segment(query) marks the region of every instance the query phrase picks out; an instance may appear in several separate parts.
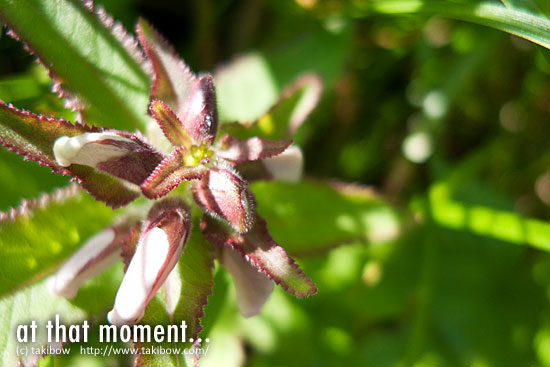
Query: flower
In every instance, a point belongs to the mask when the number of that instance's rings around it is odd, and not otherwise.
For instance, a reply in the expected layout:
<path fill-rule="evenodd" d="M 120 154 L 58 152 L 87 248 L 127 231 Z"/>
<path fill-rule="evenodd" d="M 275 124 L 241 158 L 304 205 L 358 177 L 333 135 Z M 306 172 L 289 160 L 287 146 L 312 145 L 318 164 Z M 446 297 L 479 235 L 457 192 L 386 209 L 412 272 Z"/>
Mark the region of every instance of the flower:
<path fill-rule="evenodd" d="M 58 137 L 53 143 L 53 160 L 48 156 L 40 158 L 58 172 L 73 174 L 95 198 L 115 207 L 126 205 L 140 195 L 155 201 L 143 222 L 131 216 L 95 235 L 48 280 L 52 294 L 70 297 L 75 295 L 79 286 L 89 277 L 99 273 L 121 253 L 126 265 L 125 274 L 108 318 L 112 324 L 130 324 L 139 322 L 147 305 L 169 276 L 183 251 L 192 228 L 191 205 L 201 209 L 200 229 L 204 237 L 218 248 L 218 259 L 234 278 L 238 304 L 243 315 L 247 317 L 257 314 L 273 289 L 273 281 L 298 298 L 316 293 L 316 288 L 289 256 L 269 235 L 266 222 L 255 211 L 256 202 L 245 177 L 237 171 L 245 162 L 253 162 L 262 168 L 260 176 L 295 181 L 301 176 L 302 156 L 291 140 L 272 141 L 259 138 L 239 139 L 229 134 L 218 137 L 218 118 L 214 82 L 210 75 L 194 75 L 169 46 L 145 21 L 140 21 L 137 28 L 138 38 L 152 69 L 149 112 L 153 119 L 146 136 L 117 130 L 90 128 L 81 124 L 64 130 L 71 133 Z M 188 183 L 175 190 L 183 181 Z"/>

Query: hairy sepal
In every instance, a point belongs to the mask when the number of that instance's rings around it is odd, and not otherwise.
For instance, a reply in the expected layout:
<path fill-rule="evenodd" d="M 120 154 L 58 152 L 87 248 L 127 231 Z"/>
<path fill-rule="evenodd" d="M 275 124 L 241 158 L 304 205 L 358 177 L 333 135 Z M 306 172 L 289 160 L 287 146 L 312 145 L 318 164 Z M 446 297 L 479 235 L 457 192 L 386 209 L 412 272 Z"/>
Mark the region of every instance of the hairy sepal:
<path fill-rule="evenodd" d="M 253 266 L 279 285 L 286 291 L 298 297 L 303 297 L 311 295 L 317 292 L 317 289 L 313 283 L 303 272 L 282 247 L 278 246 L 269 234 L 265 220 L 257 215 L 256 217 L 254 227 L 246 233 L 243 234 L 234 232 L 229 228 L 216 220 L 204 215 L 201 222 L 201 229 L 206 238 L 212 243 L 219 246 L 228 246 L 236 251 Z"/>
<path fill-rule="evenodd" d="M 139 41 L 151 63 L 153 74 L 153 82 L 150 91 L 150 98 L 161 100 L 169 105 L 176 112 L 186 101 L 194 83 L 197 79 L 186 64 L 180 59 L 174 50 L 160 35 L 156 30 L 143 19 L 139 19 L 136 29 Z"/>
<path fill-rule="evenodd" d="M 159 125 L 165 136 L 173 146 L 185 146 L 188 150 L 193 143 L 191 138 L 185 129 L 182 122 L 178 118 L 174 112 L 163 102 L 159 100 L 153 100 L 149 107 L 149 112 L 155 119 Z"/>
<path fill-rule="evenodd" d="M 202 163 L 195 166 L 185 166 L 183 162 L 186 151 L 185 147 L 178 147 L 159 164 L 151 174 L 143 183 L 141 187 L 142 192 L 147 198 L 154 199 L 161 197 L 165 195 L 185 180 L 192 180 L 201 178 L 209 171 Z"/>
<path fill-rule="evenodd" d="M 247 182 L 240 178 L 236 173 L 229 169 L 216 167 L 209 170 L 208 174 L 193 185 L 193 196 L 195 200 L 205 211 L 211 215 L 222 219 L 232 226 L 234 230 L 240 233 L 245 233 L 254 225 L 255 201 L 252 193 L 249 191 Z"/>
<path fill-rule="evenodd" d="M 192 138 L 196 144 L 203 144 L 211 145 L 215 139 L 218 126 L 218 116 L 215 92 L 213 81 L 211 75 L 202 75 L 193 85 L 188 97 L 184 103 L 177 111 L 177 116 L 182 122 L 187 132 Z"/>
<path fill-rule="evenodd" d="M 219 140 L 217 147 L 217 155 L 236 164 L 248 161 L 252 161 L 272 157 L 280 154 L 286 150 L 292 143 L 292 141 L 275 141 L 267 140 L 256 137 L 245 139 L 239 139 L 235 138 L 230 135 L 225 135 Z"/>

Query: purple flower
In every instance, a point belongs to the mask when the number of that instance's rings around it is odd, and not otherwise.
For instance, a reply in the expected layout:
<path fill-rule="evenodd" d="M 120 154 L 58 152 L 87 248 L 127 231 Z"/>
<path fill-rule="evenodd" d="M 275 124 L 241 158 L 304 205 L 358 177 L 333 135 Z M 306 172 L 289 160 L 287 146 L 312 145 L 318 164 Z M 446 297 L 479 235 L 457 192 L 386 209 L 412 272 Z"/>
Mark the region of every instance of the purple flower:
<path fill-rule="evenodd" d="M 143 20 L 137 27 L 138 38 L 148 58 L 152 72 L 149 112 L 155 121 L 148 129 L 147 137 L 122 131 L 74 126 L 69 134 L 58 137 L 53 143 L 53 157 L 40 158 L 58 172 L 72 174 L 95 197 L 114 207 L 126 205 L 140 195 L 155 201 L 144 221 L 132 217 L 101 232 L 87 242 L 49 281 L 51 291 L 55 294 L 72 297 L 86 278 L 95 275 L 109 264 L 115 254 L 121 252 L 126 263 L 125 275 L 108 318 L 112 324 L 129 324 L 139 322 L 147 305 L 168 277 L 185 248 L 192 226 L 190 207 L 195 205 L 203 211 L 200 228 L 205 238 L 219 248 L 218 258 L 234 278 L 239 308 L 245 317 L 257 315 L 273 288 L 273 282 L 279 284 L 287 291 L 299 297 L 316 293 L 316 288 L 288 255 L 269 235 L 265 220 L 255 212 L 256 202 L 246 180 L 237 170 L 244 163 L 251 162 L 262 167 L 263 176 L 295 182 L 301 177 L 302 157 L 299 148 L 291 146 L 292 140 L 272 141 L 259 138 L 239 139 L 229 135 L 218 136 L 218 117 L 214 84 L 211 75 L 195 75 L 176 55 L 168 44 Z"/>

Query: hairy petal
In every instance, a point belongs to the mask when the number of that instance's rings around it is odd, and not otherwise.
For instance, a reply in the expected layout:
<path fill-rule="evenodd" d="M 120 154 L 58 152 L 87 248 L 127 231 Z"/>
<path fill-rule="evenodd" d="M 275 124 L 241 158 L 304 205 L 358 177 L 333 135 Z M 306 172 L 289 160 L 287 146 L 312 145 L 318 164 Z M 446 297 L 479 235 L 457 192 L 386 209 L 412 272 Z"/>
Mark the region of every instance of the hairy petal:
<path fill-rule="evenodd" d="M 185 147 L 178 147 L 160 163 L 147 179 L 141 184 L 141 189 L 144 195 L 150 199 L 154 199 L 165 195 L 183 181 L 186 180 L 198 179 L 207 174 L 207 168 L 201 164 L 194 166 L 184 166 L 183 162 L 186 152 Z"/>
<path fill-rule="evenodd" d="M 280 285 L 288 292 L 298 297 L 302 297 L 314 294 L 318 291 L 313 283 L 303 272 L 282 247 L 278 246 L 276 242 L 270 236 L 264 219 L 257 215 L 253 229 L 244 234 L 236 233 L 225 226 L 211 218 L 204 215 L 201 224 L 201 229 L 206 238 L 212 243 L 219 246 L 228 246 L 232 248 L 236 251 L 252 265 L 276 283 Z"/>
<path fill-rule="evenodd" d="M 178 199 L 167 199 L 157 203 L 152 207 L 146 220 L 143 225 L 139 241 L 134 254 L 116 296 L 113 310 L 109 312 L 108 319 L 111 324 L 119 325 L 136 323 L 141 319 L 148 304 L 162 285 L 176 264 L 182 252 L 185 243 L 189 235 L 190 223 L 189 215 L 182 201 Z"/>
<path fill-rule="evenodd" d="M 192 144 L 192 140 L 185 129 L 182 122 L 178 118 L 174 112 L 163 102 L 159 100 L 153 100 L 149 107 L 149 112 L 155 119 L 166 137 L 173 146 L 185 146 L 188 150 Z"/>
<path fill-rule="evenodd" d="M 123 225 L 113 226 L 105 229 L 92 237 L 60 267 L 58 271 L 48 279 L 48 288 L 51 294 L 68 298 L 73 298 L 82 284 L 87 280 L 95 276 L 120 259 L 120 251 L 125 240 L 129 234 L 130 225 L 122 224 Z"/>
<path fill-rule="evenodd" d="M 248 161 L 252 161 L 264 158 L 272 157 L 283 153 L 292 143 L 292 141 L 271 141 L 255 137 L 243 140 L 235 138 L 230 135 L 225 135 L 220 140 L 217 146 L 218 150 L 217 155 L 236 164 Z"/>
<path fill-rule="evenodd" d="M 63 136 L 56 140 L 53 149 L 56 160 L 60 166 L 67 167 L 73 164 L 77 164 L 89 166 L 139 185 L 146 179 L 162 159 L 162 155 L 136 136 L 123 132 L 110 130 L 102 132 L 87 133 L 71 137 Z"/>
<path fill-rule="evenodd" d="M 216 136 L 218 125 L 218 116 L 215 93 L 212 77 L 209 75 L 202 75 L 194 83 L 188 98 L 183 105 L 179 107 L 177 114 L 179 118 L 183 123 L 188 134 L 192 137 L 196 144 L 212 144 Z"/>
<path fill-rule="evenodd" d="M 248 262 L 237 252 L 229 247 L 223 247 L 221 253 L 221 257 L 220 261 L 232 276 L 234 281 L 238 306 L 241 313 L 244 317 L 250 317 L 259 314 L 262 306 L 267 300 L 273 289 L 273 281 L 254 267 Z"/>
<path fill-rule="evenodd" d="M 157 31 L 144 20 L 140 19 L 137 25 L 136 30 L 139 41 L 152 65 L 153 71 L 153 82 L 150 92 L 150 98 L 164 101 L 176 112 L 187 100 L 193 85 L 198 79 L 190 70 L 186 64 L 181 60 L 170 45 L 159 35 Z"/>
<path fill-rule="evenodd" d="M 193 195 L 196 202 L 211 215 L 224 219 L 232 226 L 234 230 L 240 233 L 245 233 L 252 227 L 254 219 L 254 211 L 255 201 L 253 195 L 249 190 L 247 182 L 228 169 L 220 168 L 213 168 L 198 182 L 193 185 Z"/>

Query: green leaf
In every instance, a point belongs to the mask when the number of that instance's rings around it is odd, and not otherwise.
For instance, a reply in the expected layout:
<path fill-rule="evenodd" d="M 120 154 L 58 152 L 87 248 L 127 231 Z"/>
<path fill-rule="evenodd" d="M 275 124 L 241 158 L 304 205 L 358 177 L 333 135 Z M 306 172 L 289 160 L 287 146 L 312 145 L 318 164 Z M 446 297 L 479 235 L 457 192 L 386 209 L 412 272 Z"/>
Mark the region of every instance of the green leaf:
<path fill-rule="evenodd" d="M 550 8 L 548 2 L 543 0 L 502 0 L 502 2 L 506 7 L 515 9 L 519 10 L 523 10 L 535 13 L 536 14 L 548 18 Z"/>
<path fill-rule="evenodd" d="M 34 366 L 39 356 L 31 354 L 31 346 L 38 347 L 47 343 L 46 322 L 51 319 L 55 323 L 55 314 L 60 315 L 61 324 L 79 324 L 85 317 L 85 312 L 71 305 L 67 300 L 57 297 L 50 297 L 45 282 L 41 282 L 0 300 L 0 364 L 7 367 L 20 365 L 29 366 Z M 36 343 L 17 343 L 16 334 L 18 325 L 29 325 L 32 319 L 36 322 Z M 16 353 L 16 347 L 28 346 L 28 355 L 22 358 L 22 365 Z"/>
<path fill-rule="evenodd" d="M 22 198 L 36 197 L 42 192 L 47 192 L 51 191 L 56 187 L 66 186 L 69 182 L 68 176 L 52 175 L 49 167 L 40 166 L 37 164 L 23 163 L 22 158 L 1 148 L 0 150 L 0 172 L 2 172 L 2 180 L 0 180 L 0 191 L 2 194 L 0 197 L 0 210 L 4 210 L 17 205 Z"/>
<path fill-rule="evenodd" d="M 432 0 L 379 0 L 371 1 L 363 0 L 354 2 L 354 6 L 350 9 L 352 16 L 363 17 L 373 13 L 392 15 L 421 14 L 430 15 L 437 15 L 474 23 L 497 29 L 523 38 L 550 49 L 550 37 L 548 33 L 550 22 L 548 18 L 520 10 L 505 7 L 504 5 L 489 1 L 468 3 Z"/>
<path fill-rule="evenodd" d="M 0 263 L 0 297 L 45 276 L 56 266 L 88 238 L 99 231 L 110 222 L 114 212 L 103 204 L 95 201 L 88 195 L 72 187 L 59 190 L 50 196 L 44 196 L 37 200 L 23 202 L 19 210 L 7 214 L 3 214 L 0 218 L 0 252 L 2 256 Z"/>
<path fill-rule="evenodd" d="M 297 78 L 290 84 L 283 89 L 275 102 L 267 111 L 251 124 L 234 123 L 232 124 L 227 123 L 221 126 L 233 136 L 244 138 L 255 136 L 273 140 L 290 139 L 310 114 L 317 105 L 321 97 L 323 85 L 321 79 L 315 74 L 303 74 Z"/>
<path fill-rule="evenodd" d="M 155 367 L 159 366 L 164 367 L 185 367 L 186 365 L 185 361 L 182 355 L 163 353 L 153 353 L 149 354 L 141 353 L 137 355 L 134 366 L 139 367 Z M 173 324 L 171 321 L 164 304 L 158 296 L 151 301 L 141 322 L 144 325 L 168 325 Z M 176 347 L 176 343 L 170 343 L 166 342 L 160 343 L 151 342 L 149 343 L 136 343 L 135 346 L 141 351 L 160 347 L 165 348 L 172 348 Z M 182 343 L 178 343 L 177 347 L 183 349 Z"/>
<path fill-rule="evenodd" d="M 366 189 L 349 185 L 332 186 L 325 182 L 305 181 L 297 184 L 292 184 L 276 182 L 261 182 L 253 183 L 250 187 L 257 199 L 257 212 L 266 219 L 271 237 L 291 254 L 308 253 L 326 249 L 336 245 L 358 241 L 367 241 L 374 242 L 385 241 L 395 237 L 399 233 L 400 225 L 400 219 L 398 213 L 380 199 Z"/>
<path fill-rule="evenodd" d="M 353 33 L 352 28 L 343 21 L 337 30 L 329 31 L 317 23 L 311 24 L 306 20 L 296 25 L 305 28 L 299 38 L 285 39 L 277 47 L 260 52 L 250 53 L 236 58 L 216 71 L 214 75 L 219 108 L 220 122 L 252 122 L 263 116 L 277 101 L 280 92 L 306 71 L 313 73 L 321 77 L 325 85 L 331 85 L 341 73 L 348 57 Z"/>
<path fill-rule="evenodd" d="M 214 272 L 214 285 L 212 291 L 212 295 L 208 297 L 208 304 L 204 307 L 205 315 L 201 321 L 203 328 L 202 335 L 208 336 L 217 323 L 226 305 L 228 297 L 230 282 L 227 272 L 221 267 L 217 266 Z"/>
<path fill-rule="evenodd" d="M 532 218 L 525 218 L 518 214 L 510 211 L 495 209 L 489 206 L 469 204 L 453 199 L 451 185 L 443 181 L 432 185 L 429 193 L 431 214 L 436 223 L 442 226 L 454 229 L 465 230 L 483 236 L 521 245 L 528 245 L 541 250 L 550 251 L 550 223 Z"/>
<path fill-rule="evenodd" d="M 112 19 L 102 12 L 97 16 L 81 2 L 74 0 L 0 0 L 0 16 L 16 33 L 39 58 L 44 65 L 51 70 L 51 75 L 64 91 L 59 94 L 68 93 L 81 99 L 85 106 L 81 112 L 86 121 L 98 125 L 132 130 L 136 128 L 145 126 L 148 100 L 149 79 L 141 65 L 142 57 L 133 43 L 126 48 L 120 41 L 129 37 L 121 27 L 112 26 Z"/>
<path fill-rule="evenodd" d="M 212 294 L 213 280 L 213 264 L 214 254 L 212 246 L 201 234 L 197 221 L 195 221 L 192 231 L 179 262 L 178 265 L 179 274 L 181 278 L 181 291 L 178 303 L 173 313 L 174 324 L 179 324 L 184 320 L 187 325 L 187 338 L 193 337 L 195 340 L 202 327 L 199 320 L 204 316 L 204 307 L 207 303 L 207 298 Z"/>
<path fill-rule="evenodd" d="M 254 121 L 267 111 L 276 100 L 278 95 L 278 87 L 267 62 L 261 54 L 256 53 L 253 53 L 237 58 L 227 65 L 216 71 L 215 76 L 216 93 L 219 106 L 219 114 L 220 122 L 250 122 Z"/>

